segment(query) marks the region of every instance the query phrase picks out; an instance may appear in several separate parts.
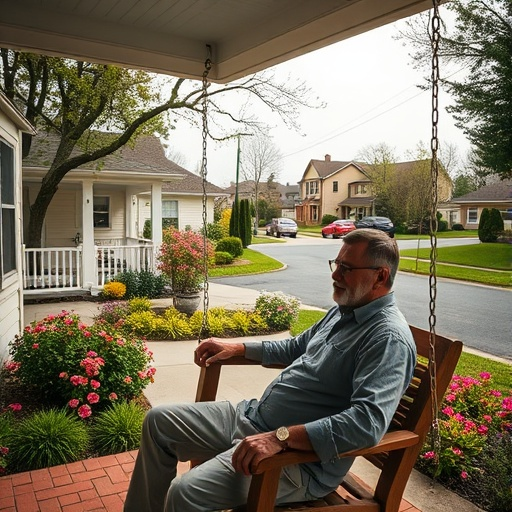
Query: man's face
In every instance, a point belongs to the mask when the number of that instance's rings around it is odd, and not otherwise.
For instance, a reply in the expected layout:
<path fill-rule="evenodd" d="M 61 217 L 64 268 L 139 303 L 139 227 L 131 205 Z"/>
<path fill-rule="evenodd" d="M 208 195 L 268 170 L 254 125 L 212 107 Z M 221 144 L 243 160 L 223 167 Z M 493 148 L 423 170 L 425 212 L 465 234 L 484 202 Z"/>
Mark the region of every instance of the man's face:
<path fill-rule="evenodd" d="M 339 306 L 360 307 L 374 300 L 384 294 L 382 287 L 379 283 L 382 279 L 380 275 L 381 269 L 359 268 L 357 267 L 372 267 L 373 265 L 366 254 L 367 242 L 360 242 L 350 245 L 344 244 L 341 249 L 337 258 L 337 262 L 343 262 L 332 272 L 333 284 L 333 299 Z M 354 270 L 347 270 L 351 268 Z"/>

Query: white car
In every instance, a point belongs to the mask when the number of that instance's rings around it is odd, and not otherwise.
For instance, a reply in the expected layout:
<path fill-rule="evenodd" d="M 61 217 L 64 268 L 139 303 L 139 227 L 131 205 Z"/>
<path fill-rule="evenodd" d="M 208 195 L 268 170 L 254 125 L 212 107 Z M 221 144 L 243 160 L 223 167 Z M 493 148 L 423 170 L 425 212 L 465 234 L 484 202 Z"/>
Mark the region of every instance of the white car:
<path fill-rule="evenodd" d="M 296 222 L 294 220 L 287 218 L 273 218 L 267 231 L 267 235 L 275 236 L 278 238 L 282 236 L 288 236 L 292 238 L 296 238 L 297 233 L 298 229 Z"/>

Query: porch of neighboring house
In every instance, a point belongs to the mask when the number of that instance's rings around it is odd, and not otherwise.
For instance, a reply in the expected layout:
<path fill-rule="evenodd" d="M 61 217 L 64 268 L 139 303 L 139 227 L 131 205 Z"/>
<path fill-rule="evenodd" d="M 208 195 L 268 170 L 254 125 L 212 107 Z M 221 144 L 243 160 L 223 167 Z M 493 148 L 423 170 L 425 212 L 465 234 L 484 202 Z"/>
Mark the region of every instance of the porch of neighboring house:
<path fill-rule="evenodd" d="M 139 271 L 144 270 L 156 272 L 156 247 L 151 240 L 126 238 L 103 241 L 96 240 L 94 246 L 94 255 L 92 259 L 84 258 L 84 249 L 82 244 L 72 247 L 40 248 L 36 249 L 23 247 L 23 287 L 25 296 L 38 296 L 64 292 L 97 294 L 106 283 L 120 273 L 128 270 Z"/>
<path fill-rule="evenodd" d="M 161 231 L 157 230 L 150 239 L 143 238 L 141 231 L 146 215 L 155 220 L 154 225 L 161 225 L 161 183 L 135 187 L 109 183 L 95 183 L 91 180 L 82 180 L 77 183 L 63 183 L 54 197 L 46 215 L 42 236 L 42 248 L 22 247 L 23 296 L 37 296 L 87 294 L 97 295 L 105 284 L 119 273 L 129 270 L 139 271 L 144 270 L 155 271 L 157 251 L 161 243 Z M 28 204 L 37 191 L 36 185 L 29 183 L 25 185 L 25 198 Z M 151 207 L 142 209 L 141 203 L 151 201 Z"/>

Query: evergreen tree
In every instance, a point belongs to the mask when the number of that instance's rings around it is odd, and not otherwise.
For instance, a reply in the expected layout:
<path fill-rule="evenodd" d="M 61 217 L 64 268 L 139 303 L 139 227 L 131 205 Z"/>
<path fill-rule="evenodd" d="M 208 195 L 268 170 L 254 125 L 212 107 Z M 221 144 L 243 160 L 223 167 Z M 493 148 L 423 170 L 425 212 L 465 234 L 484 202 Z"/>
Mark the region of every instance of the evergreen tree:
<path fill-rule="evenodd" d="M 240 237 L 240 203 L 237 197 L 232 206 L 229 229 L 229 236 Z"/>
<path fill-rule="evenodd" d="M 489 224 L 490 218 L 490 212 L 488 208 L 484 208 L 482 211 L 479 222 L 478 231 L 478 237 L 481 242 L 490 242 Z"/>

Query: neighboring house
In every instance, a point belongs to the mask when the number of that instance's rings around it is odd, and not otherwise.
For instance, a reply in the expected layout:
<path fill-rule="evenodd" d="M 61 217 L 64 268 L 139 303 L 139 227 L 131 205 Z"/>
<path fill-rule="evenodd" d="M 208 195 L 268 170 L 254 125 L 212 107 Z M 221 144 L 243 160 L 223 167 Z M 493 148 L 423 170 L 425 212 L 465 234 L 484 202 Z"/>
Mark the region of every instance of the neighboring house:
<path fill-rule="evenodd" d="M 273 204 L 275 203 L 280 210 L 280 217 L 295 218 L 295 207 L 299 200 L 299 186 L 287 184 L 285 185 L 275 182 L 260 182 L 258 185 L 258 194 L 259 198 Z M 254 203 L 255 201 L 255 184 L 254 180 L 247 180 L 238 183 L 238 196 L 239 200 L 244 199 L 248 199 Z M 235 182 L 231 182 L 230 186 L 223 190 L 228 195 L 227 206 L 231 207 L 234 202 L 237 189 Z"/>
<path fill-rule="evenodd" d="M 41 249 L 24 249 L 25 277 L 24 284 L 25 294 L 38 294 L 49 290 L 90 290 L 93 294 L 110 278 L 121 270 L 148 268 L 154 270 L 156 265 L 155 257 L 162 239 L 162 230 L 152 230 L 151 240 L 141 238 L 145 219 L 152 219 L 152 225 L 161 226 L 163 217 L 170 219 L 183 229 L 188 225 L 197 230 L 202 224 L 202 195 L 198 190 L 202 180 L 166 158 L 163 147 L 158 138 L 144 135 L 132 146 L 128 145 L 101 160 L 70 171 L 63 179 L 48 209 L 43 228 Z M 38 192 L 41 181 L 53 159 L 59 139 L 57 135 L 44 133 L 34 138 L 30 154 L 23 160 L 23 201 L 25 230 L 27 229 L 28 211 Z M 208 184 L 207 219 L 213 221 L 213 197 L 222 193 L 218 187 Z"/>
<path fill-rule="evenodd" d="M 302 200 L 296 208 L 296 220 L 307 225 L 320 224 L 323 216 L 328 214 L 347 219 L 360 219 L 365 216 L 375 214 L 374 204 L 375 196 L 372 184 L 371 173 L 371 167 L 365 163 L 350 161 L 333 161 L 328 153 L 323 160 L 311 160 L 308 165 L 299 184 Z M 446 201 L 451 196 L 451 181 L 445 170 L 439 172 L 438 189 L 439 201 Z M 398 175 L 409 172 L 424 161 L 408 161 L 394 164 L 393 169 Z"/>
<path fill-rule="evenodd" d="M 0 218 L 0 362 L 7 357 L 8 343 L 22 331 L 24 325 L 23 316 L 22 269 L 22 256 L 19 250 L 22 241 L 21 224 L 21 205 L 22 189 L 21 180 L 22 132 L 36 134 L 33 127 L 2 92 L 0 92 L 0 195 L 1 199 Z"/>
<path fill-rule="evenodd" d="M 344 161 L 333 161 L 328 153 L 323 160 L 311 160 L 308 164 L 302 178 L 299 182 L 301 202 L 296 208 L 296 220 L 307 225 L 313 225 L 320 224 L 323 215 L 328 214 L 335 215 L 339 218 L 361 218 L 366 215 L 373 213 L 373 199 L 371 181 L 367 172 L 359 163 Z"/>
<path fill-rule="evenodd" d="M 451 203 L 460 207 L 460 223 L 467 229 L 478 229 L 479 222 L 481 213 L 484 208 L 496 208 L 501 212 L 505 225 L 505 229 L 512 229 L 512 180 L 505 180 L 482 187 L 475 191 L 456 198 L 452 198 Z"/>

